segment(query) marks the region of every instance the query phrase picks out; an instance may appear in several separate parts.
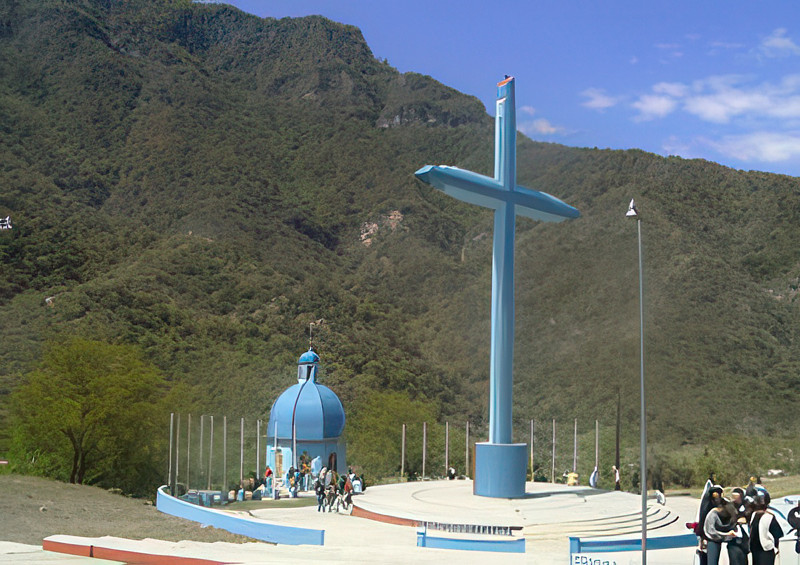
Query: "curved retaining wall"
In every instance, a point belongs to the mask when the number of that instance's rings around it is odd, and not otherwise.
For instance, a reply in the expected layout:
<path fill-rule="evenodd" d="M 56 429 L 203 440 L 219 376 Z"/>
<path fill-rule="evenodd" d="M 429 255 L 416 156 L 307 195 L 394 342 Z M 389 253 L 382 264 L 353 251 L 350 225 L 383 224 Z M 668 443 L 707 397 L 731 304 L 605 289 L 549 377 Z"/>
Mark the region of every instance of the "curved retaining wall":
<path fill-rule="evenodd" d="M 222 511 L 195 505 L 171 496 L 165 492 L 166 486 L 158 488 L 157 499 L 157 509 L 164 513 L 208 525 L 234 533 L 273 543 L 291 545 L 324 545 L 324 530 L 301 528 L 273 524 L 258 519 L 235 515 Z"/>

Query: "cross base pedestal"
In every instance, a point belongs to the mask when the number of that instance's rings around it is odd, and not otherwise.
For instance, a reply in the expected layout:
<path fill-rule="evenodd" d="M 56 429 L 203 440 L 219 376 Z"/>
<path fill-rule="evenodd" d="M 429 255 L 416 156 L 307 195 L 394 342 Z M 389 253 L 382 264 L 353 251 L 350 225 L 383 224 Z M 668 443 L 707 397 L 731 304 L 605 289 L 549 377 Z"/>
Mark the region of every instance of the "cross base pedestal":
<path fill-rule="evenodd" d="M 496 498 L 521 498 L 525 496 L 525 489 L 528 455 L 527 444 L 496 444 L 485 442 L 475 443 L 475 475 L 473 485 L 473 494 L 480 496 Z"/>

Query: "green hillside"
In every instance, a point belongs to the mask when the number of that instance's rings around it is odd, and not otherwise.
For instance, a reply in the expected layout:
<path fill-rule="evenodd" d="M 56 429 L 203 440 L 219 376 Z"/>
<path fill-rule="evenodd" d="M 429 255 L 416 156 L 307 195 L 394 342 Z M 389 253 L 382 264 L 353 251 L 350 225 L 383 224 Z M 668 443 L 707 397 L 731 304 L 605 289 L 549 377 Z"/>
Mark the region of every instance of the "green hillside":
<path fill-rule="evenodd" d="M 73 336 L 136 347 L 181 394 L 180 410 L 265 417 L 274 398 L 293 381 L 293 364 L 307 342 L 308 323 L 321 320 L 314 338 L 324 366 L 323 382 L 338 393 L 359 431 L 376 398 L 406 398 L 443 420 L 472 421 L 479 436 L 487 418 L 491 214 L 431 190 L 412 176 L 425 163 L 450 164 L 492 174 L 493 122 L 479 101 L 415 73 L 402 74 L 374 57 L 358 29 L 317 17 L 264 20 L 221 4 L 195 4 L 181 0 L 10 0 L 0 5 L 0 217 L 11 216 L 15 228 L 0 235 L 0 455 L 10 447 L 9 394 L 42 359 L 43 346 Z M 635 225 L 624 217 L 628 200 L 635 196 L 643 217 L 649 430 L 655 447 L 715 450 L 719 437 L 748 451 L 756 436 L 791 442 L 800 420 L 795 408 L 800 392 L 800 348 L 797 292 L 800 277 L 800 180 L 786 176 L 732 170 L 712 163 L 627 151 L 580 149 L 533 142 L 519 135 L 518 182 L 554 194 L 582 210 L 580 220 L 555 225 L 518 220 L 515 414 L 523 440 L 529 418 L 614 422 L 618 389 L 623 403 L 623 435 L 632 450 L 638 435 L 638 299 Z M 764 454 L 772 465 L 800 468 L 772 451 Z M 357 460 L 360 437 L 348 437 Z"/>

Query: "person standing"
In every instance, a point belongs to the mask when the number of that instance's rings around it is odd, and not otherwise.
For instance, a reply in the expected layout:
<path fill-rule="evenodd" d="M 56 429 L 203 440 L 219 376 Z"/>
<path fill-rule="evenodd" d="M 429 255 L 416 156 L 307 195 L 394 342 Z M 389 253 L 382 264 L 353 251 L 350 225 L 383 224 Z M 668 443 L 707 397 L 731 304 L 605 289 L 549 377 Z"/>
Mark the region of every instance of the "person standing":
<path fill-rule="evenodd" d="M 727 542 L 727 548 L 730 565 L 748 565 L 748 559 L 747 555 L 750 550 L 750 540 L 746 506 L 744 501 L 745 493 L 742 488 L 737 487 L 732 490 L 731 501 L 736 510 L 736 522 L 734 526 L 735 536 Z"/>
<path fill-rule="evenodd" d="M 750 527 L 751 542 L 750 546 L 753 559 L 753 565 L 773 565 L 779 552 L 779 540 L 783 535 L 783 531 L 774 516 L 768 509 L 770 498 L 768 492 L 764 491 L 755 498 L 755 510 L 751 518 Z"/>
<path fill-rule="evenodd" d="M 614 490 L 616 491 L 620 491 L 621 490 L 620 479 L 620 473 L 618 468 L 614 465 L 612 465 L 612 470 L 614 474 L 615 486 Z"/>
<path fill-rule="evenodd" d="M 315 481 L 314 486 L 315 493 L 317 497 L 318 505 L 318 512 L 324 512 L 325 489 L 324 482 L 324 478 L 323 474 L 320 474 Z"/>
<path fill-rule="evenodd" d="M 716 487 L 711 491 L 712 503 L 715 506 L 707 515 L 704 522 L 703 531 L 707 540 L 707 565 L 719 565 L 719 561 L 722 548 L 722 543 L 731 540 L 736 534 L 732 529 L 736 514 L 734 505 L 722 498 L 722 488 Z"/>

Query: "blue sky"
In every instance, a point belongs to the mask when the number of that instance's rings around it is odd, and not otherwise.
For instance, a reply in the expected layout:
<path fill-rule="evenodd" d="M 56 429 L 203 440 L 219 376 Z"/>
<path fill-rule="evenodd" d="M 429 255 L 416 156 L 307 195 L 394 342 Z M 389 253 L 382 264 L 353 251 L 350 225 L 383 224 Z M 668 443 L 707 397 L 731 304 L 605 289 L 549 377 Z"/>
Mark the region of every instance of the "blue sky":
<path fill-rule="evenodd" d="M 574 146 L 621 149 L 638 148 L 659 154 L 706 159 L 739 169 L 759 170 L 800 176 L 800 3 L 795 0 L 664 1 L 622 0 L 590 1 L 538 0 L 520 1 L 426 0 L 390 1 L 234 0 L 227 2 L 262 17 L 292 17 L 316 14 L 359 27 L 376 57 L 387 60 L 401 72 L 419 72 L 481 99 L 493 114 L 495 85 L 506 73 L 517 77 L 518 128 L 533 139 Z"/>

